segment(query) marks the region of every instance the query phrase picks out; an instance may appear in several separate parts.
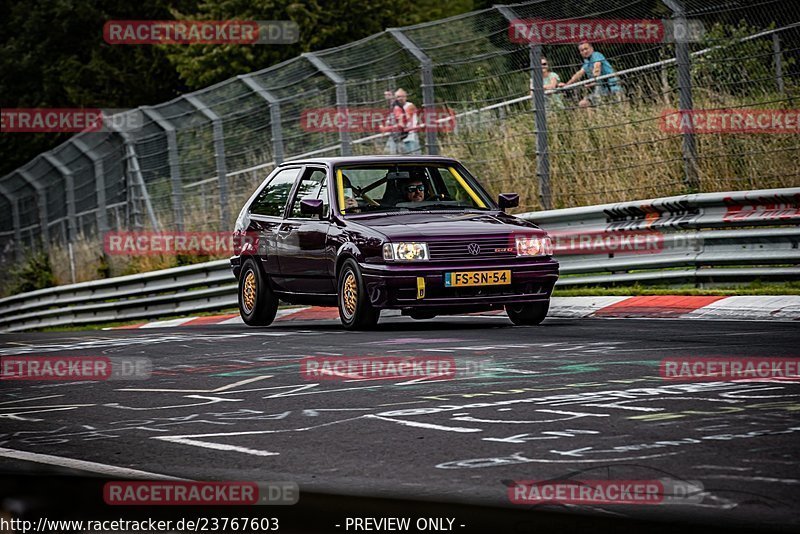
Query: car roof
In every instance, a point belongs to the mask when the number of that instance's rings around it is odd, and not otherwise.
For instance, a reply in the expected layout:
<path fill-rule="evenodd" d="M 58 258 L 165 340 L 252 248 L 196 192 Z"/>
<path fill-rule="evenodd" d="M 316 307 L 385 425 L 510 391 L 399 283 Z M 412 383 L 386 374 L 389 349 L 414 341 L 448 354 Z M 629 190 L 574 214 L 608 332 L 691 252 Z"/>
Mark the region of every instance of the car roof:
<path fill-rule="evenodd" d="M 300 159 L 283 162 L 280 166 L 312 164 L 320 164 L 332 166 L 354 164 L 372 164 L 401 163 L 453 163 L 458 161 L 453 158 L 441 156 L 408 156 L 386 155 L 371 155 L 367 156 L 351 156 L 329 157 Z"/>

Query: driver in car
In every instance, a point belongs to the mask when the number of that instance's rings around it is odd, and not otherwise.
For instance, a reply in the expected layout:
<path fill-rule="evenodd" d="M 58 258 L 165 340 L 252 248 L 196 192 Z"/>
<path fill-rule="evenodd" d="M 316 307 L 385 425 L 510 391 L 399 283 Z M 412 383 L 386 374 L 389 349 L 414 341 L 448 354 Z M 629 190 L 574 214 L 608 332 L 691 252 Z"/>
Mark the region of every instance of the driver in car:
<path fill-rule="evenodd" d="M 418 179 L 413 179 L 404 184 L 403 191 L 406 201 L 411 202 L 420 202 L 425 200 L 426 187 L 422 181 Z"/>

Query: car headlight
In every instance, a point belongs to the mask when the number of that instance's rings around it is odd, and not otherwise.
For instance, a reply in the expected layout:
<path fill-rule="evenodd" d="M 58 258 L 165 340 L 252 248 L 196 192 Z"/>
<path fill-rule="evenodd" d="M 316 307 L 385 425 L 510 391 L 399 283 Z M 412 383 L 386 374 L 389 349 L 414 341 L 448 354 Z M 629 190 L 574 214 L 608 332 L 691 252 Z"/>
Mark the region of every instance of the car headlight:
<path fill-rule="evenodd" d="M 426 243 L 410 242 L 400 242 L 398 243 L 385 243 L 383 246 L 383 254 L 384 260 L 391 261 L 421 261 L 429 259 L 428 247 Z"/>
<path fill-rule="evenodd" d="M 517 256 L 538 256 L 553 255 L 553 247 L 550 237 L 546 236 L 516 236 L 516 242 Z"/>

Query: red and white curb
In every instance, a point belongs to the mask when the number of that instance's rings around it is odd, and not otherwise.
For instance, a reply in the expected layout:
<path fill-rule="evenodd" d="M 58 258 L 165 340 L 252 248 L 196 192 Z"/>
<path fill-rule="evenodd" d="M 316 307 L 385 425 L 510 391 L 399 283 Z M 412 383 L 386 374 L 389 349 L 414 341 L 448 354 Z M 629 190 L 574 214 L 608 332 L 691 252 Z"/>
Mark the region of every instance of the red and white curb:
<path fill-rule="evenodd" d="M 800 321 L 800 296 L 735 296 L 727 297 L 705 296 L 604 296 L 600 297 L 552 297 L 548 317 L 561 318 L 584 318 L 591 317 L 614 318 L 667 318 L 721 320 L 767 320 Z M 244 324 L 238 314 L 192 317 L 143 323 L 106 329 L 131 329 L 185 326 L 199 326 L 217 324 L 225 325 Z M 304 307 L 279 310 L 275 321 L 309 321 L 338 319 L 338 309 L 326 307 Z M 383 312 L 384 317 L 401 315 L 396 309 Z M 474 315 L 498 316 L 504 314 L 503 310 Z"/>

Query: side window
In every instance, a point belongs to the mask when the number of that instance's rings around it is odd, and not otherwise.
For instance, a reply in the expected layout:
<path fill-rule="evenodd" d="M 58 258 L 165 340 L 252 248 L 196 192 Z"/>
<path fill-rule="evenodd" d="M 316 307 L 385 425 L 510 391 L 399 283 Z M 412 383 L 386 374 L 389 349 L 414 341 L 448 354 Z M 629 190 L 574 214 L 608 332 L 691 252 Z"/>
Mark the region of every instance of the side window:
<path fill-rule="evenodd" d="M 300 200 L 307 198 L 320 198 L 320 193 L 325 185 L 326 172 L 321 169 L 309 169 L 301 180 L 296 193 L 289 216 L 291 218 L 310 218 L 310 216 L 301 213 L 300 204 Z M 324 204 L 327 204 L 327 193 L 325 193 Z"/>
<path fill-rule="evenodd" d="M 299 172 L 299 168 L 293 168 L 280 171 L 258 195 L 251 205 L 250 210 L 253 214 L 269 216 L 282 216 L 284 208 L 287 202 L 296 178 Z"/>

